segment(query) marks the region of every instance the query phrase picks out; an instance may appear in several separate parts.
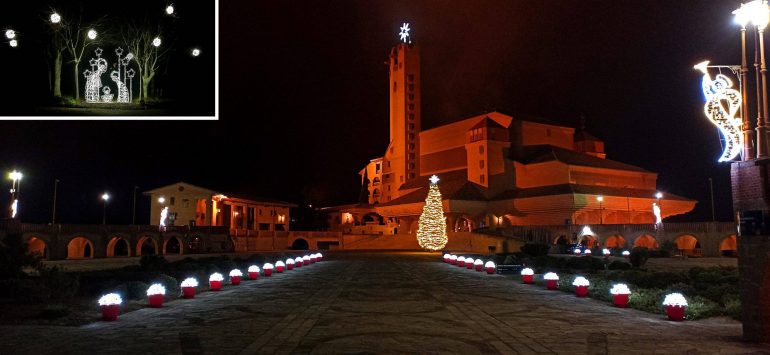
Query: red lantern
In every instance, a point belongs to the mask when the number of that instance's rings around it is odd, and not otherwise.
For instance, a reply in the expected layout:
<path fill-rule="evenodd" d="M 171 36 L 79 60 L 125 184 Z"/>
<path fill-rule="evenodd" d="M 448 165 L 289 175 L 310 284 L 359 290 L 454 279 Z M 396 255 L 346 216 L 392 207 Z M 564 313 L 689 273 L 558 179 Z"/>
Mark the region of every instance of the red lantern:
<path fill-rule="evenodd" d="M 588 293 L 588 286 L 576 286 L 575 291 L 576 296 L 579 297 L 587 297 Z"/>
<path fill-rule="evenodd" d="M 475 267 L 476 271 L 480 272 L 483 271 L 484 268 L 482 264 L 479 264 L 475 265 Z"/>
<path fill-rule="evenodd" d="M 241 280 L 241 276 L 231 276 L 231 284 L 234 285 L 240 285 Z"/>
<path fill-rule="evenodd" d="M 546 285 L 548 290 L 557 290 L 558 286 L 558 280 L 546 280 Z"/>
<path fill-rule="evenodd" d="M 196 288 L 194 287 L 182 287 L 183 294 L 183 298 L 188 299 L 193 299 L 196 293 Z"/>
<path fill-rule="evenodd" d="M 161 308 L 164 300 L 164 295 L 162 294 L 155 294 L 153 295 L 149 295 L 148 298 L 149 303 L 150 307 L 155 308 Z"/>
<path fill-rule="evenodd" d="M 615 306 L 615 307 L 622 308 L 627 308 L 628 304 L 629 296 L 629 294 L 617 294 L 613 295 L 613 302 Z"/>
<path fill-rule="evenodd" d="M 686 306 L 670 305 L 666 306 L 666 310 L 667 314 L 669 320 L 674 321 L 683 321 L 685 317 L 685 314 Z"/>
<path fill-rule="evenodd" d="M 466 265 L 467 269 L 472 270 L 474 268 L 474 264 L 469 262 L 466 262 Z"/>
<path fill-rule="evenodd" d="M 210 281 L 210 289 L 213 291 L 220 291 L 222 286 L 222 281 Z"/>
<path fill-rule="evenodd" d="M 258 279 L 259 275 L 259 272 L 248 272 L 249 278 L 250 280 L 254 280 Z"/>
<path fill-rule="evenodd" d="M 107 305 L 101 306 L 102 316 L 102 320 L 105 321 L 116 321 L 118 317 L 119 313 L 119 305 L 115 304 L 113 305 Z"/>

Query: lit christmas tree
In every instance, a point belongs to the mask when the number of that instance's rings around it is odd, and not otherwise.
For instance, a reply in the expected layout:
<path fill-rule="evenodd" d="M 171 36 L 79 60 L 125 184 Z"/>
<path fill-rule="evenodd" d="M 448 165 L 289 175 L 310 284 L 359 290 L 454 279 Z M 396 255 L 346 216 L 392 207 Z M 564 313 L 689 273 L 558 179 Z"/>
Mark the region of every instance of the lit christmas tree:
<path fill-rule="evenodd" d="M 435 251 L 443 249 L 447 243 L 448 239 L 446 229 L 446 220 L 444 214 L 442 203 L 442 198 L 437 184 L 439 179 L 435 174 L 430 179 L 431 183 L 424 208 L 419 220 L 417 235 L 417 241 L 422 248 Z"/>

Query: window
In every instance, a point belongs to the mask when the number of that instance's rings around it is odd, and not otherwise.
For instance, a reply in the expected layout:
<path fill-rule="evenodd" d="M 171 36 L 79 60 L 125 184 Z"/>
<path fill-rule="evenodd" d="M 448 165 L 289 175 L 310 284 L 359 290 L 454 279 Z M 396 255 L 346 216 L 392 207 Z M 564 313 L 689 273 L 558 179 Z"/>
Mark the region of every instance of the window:
<path fill-rule="evenodd" d="M 483 139 L 483 130 L 480 128 L 479 128 L 472 130 L 470 133 L 471 137 L 470 138 L 471 142 L 473 142 L 478 141 Z"/>
<path fill-rule="evenodd" d="M 253 207 L 247 207 L 247 213 L 246 217 L 247 223 L 247 229 L 252 230 L 254 229 L 254 216 L 255 208 Z"/>
<path fill-rule="evenodd" d="M 485 149 L 483 145 L 480 145 L 479 148 L 479 154 L 483 154 L 484 153 L 484 149 Z"/>
<path fill-rule="evenodd" d="M 263 215 L 262 214 L 262 210 L 261 207 L 258 211 L 259 216 Z"/>
<path fill-rule="evenodd" d="M 415 129 L 415 125 L 412 123 L 410 123 L 408 124 L 409 130 L 413 131 Z"/>
<path fill-rule="evenodd" d="M 170 197 L 170 204 L 171 206 L 175 205 L 175 197 Z"/>
<path fill-rule="evenodd" d="M 408 98 L 410 101 L 414 101 L 414 94 L 410 94 L 409 93 Z"/>
<path fill-rule="evenodd" d="M 413 82 L 414 80 L 414 74 L 408 74 L 408 80 L 409 82 Z"/>
<path fill-rule="evenodd" d="M 481 174 L 483 175 L 480 175 L 480 180 L 479 178 L 481 184 L 485 183 L 485 175 Z"/>
<path fill-rule="evenodd" d="M 409 132 L 408 137 L 410 140 L 414 140 L 415 136 L 415 134 L 414 133 L 410 133 Z"/>
<path fill-rule="evenodd" d="M 379 172 L 381 168 L 381 164 L 379 163 L 377 163 L 376 166 L 376 171 Z"/>
<path fill-rule="evenodd" d="M 187 199 L 183 199 L 182 201 L 183 207 L 188 208 L 189 208 L 189 200 Z"/>
<path fill-rule="evenodd" d="M 415 174 L 413 173 L 409 173 L 409 179 L 411 179 L 415 178 Z"/>
<path fill-rule="evenodd" d="M 410 111 L 414 111 L 415 107 L 415 105 L 414 104 L 410 104 L 409 103 L 408 108 Z"/>
<path fill-rule="evenodd" d="M 414 84 L 410 84 L 409 83 L 408 88 L 410 92 L 414 91 Z"/>
<path fill-rule="evenodd" d="M 408 155 L 409 159 L 414 160 L 415 158 L 415 154 L 413 153 L 409 153 Z"/>
<path fill-rule="evenodd" d="M 480 169 L 484 169 L 485 163 L 485 161 L 484 160 L 480 160 L 479 163 L 479 167 Z"/>
<path fill-rule="evenodd" d="M 408 119 L 412 121 L 415 119 L 415 115 L 412 113 L 408 115 Z"/>

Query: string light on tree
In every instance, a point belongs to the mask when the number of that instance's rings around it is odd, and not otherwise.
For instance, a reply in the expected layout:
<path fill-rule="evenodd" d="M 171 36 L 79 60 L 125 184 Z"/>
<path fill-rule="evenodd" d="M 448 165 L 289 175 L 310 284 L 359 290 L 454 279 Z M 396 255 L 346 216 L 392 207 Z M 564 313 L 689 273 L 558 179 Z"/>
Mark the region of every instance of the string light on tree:
<path fill-rule="evenodd" d="M 417 241 L 422 248 L 434 251 L 444 248 L 448 240 L 446 229 L 446 220 L 443 209 L 441 194 L 438 185 L 439 178 L 434 174 L 430 179 L 430 185 L 424 208 L 418 222 Z"/>
<path fill-rule="evenodd" d="M 718 160 L 719 162 L 732 161 L 740 154 L 743 148 L 744 140 L 742 130 L 743 123 L 741 118 L 735 118 L 741 107 L 742 100 L 740 92 L 732 88 L 733 82 L 726 76 L 718 73 L 713 80 L 708 71 L 708 67 L 709 61 L 704 61 L 694 66 L 694 69 L 701 71 L 704 75 L 702 81 L 702 88 L 706 102 L 704 106 L 704 112 L 707 117 L 720 131 L 724 139 L 725 145 L 722 155 Z"/>
<path fill-rule="evenodd" d="M 411 43 L 411 40 L 409 32 L 411 30 L 408 23 L 403 23 L 403 24 L 400 28 L 399 37 L 400 35 L 400 40 L 404 42 L 405 43 Z"/>

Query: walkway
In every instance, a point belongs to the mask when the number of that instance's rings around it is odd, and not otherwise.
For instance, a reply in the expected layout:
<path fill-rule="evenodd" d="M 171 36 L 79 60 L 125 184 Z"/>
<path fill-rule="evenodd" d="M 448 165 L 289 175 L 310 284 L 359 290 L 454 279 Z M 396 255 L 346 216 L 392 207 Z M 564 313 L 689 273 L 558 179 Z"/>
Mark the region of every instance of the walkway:
<path fill-rule="evenodd" d="M 117 323 L 97 322 L 81 327 L 0 327 L 0 354 L 135 353 L 182 354 L 321 353 L 449 353 L 470 354 L 493 353 L 528 354 L 550 353 L 569 354 L 681 354 L 685 353 L 724 354 L 770 354 L 770 348 L 740 343 L 740 323 L 722 319 L 676 323 L 667 321 L 661 316 L 628 309 L 617 309 L 599 301 L 577 298 L 569 294 L 520 284 L 515 276 L 489 275 L 449 266 L 439 261 L 440 256 L 416 253 L 391 253 L 387 254 L 342 253 L 327 255 L 323 262 L 275 276 L 228 287 L 219 293 L 207 292 L 191 300 L 176 300 L 159 309 L 147 308 L 121 315 Z"/>

